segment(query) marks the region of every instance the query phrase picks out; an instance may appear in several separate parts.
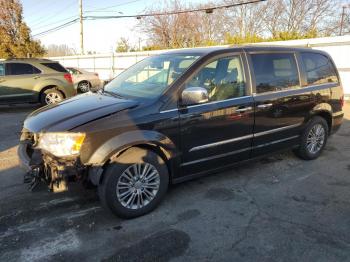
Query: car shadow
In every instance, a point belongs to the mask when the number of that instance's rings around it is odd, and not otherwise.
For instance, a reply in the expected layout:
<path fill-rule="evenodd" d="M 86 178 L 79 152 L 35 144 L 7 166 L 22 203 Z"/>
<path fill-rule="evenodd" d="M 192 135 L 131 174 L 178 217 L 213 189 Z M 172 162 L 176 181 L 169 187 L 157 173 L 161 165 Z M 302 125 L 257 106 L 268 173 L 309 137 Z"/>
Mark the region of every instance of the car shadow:
<path fill-rule="evenodd" d="M 0 117 L 1 121 L 0 128 L 0 153 L 10 150 L 14 147 L 18 145 L 21 130 L 22 130 L 23 123 L 26 117 L 33 111 L 40 108 L 40 104 L 18 104 L 14 105 L 0 105 Z"/>

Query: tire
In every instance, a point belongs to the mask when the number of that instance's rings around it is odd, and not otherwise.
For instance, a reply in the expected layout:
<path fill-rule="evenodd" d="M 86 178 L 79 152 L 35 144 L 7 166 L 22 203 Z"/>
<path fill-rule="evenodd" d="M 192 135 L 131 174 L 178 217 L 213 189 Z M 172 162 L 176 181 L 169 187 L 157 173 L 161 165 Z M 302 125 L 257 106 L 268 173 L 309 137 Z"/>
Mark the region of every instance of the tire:
<path fill-rule="evenodd" d="M 88 81 L 83 81 L 78 84 L 78 89 L 81 91 L 79 92 L 85 93 L 89 91 L 90 91 L 91 85 Z"/>
<path fill-rule="evenodd" d="M 48 105 L 58 103 L 64 100 L 64 98 L 63 94 L 59 91 L 53 88 L 50 88 L 41 93 L 40 98 L 40 103 L 43 105 Z"/>
<path fill-rule="evenodd" d="M 133 218 L 141 216 L 150 212 L 157 207 L 167 192 L 169 181 L 169 175 L 166 163 L 161 157 L 152 151 L 134 147 L 129 149 L 116 159 L 111 161 L 106 168 L 102 182 L 98 187 L 98 194 L 103 206 L 119 217 L 126 218 Z M 135 178 L 136 173 L 140 174 L 138 181 L 129 179 L 131 177 Z M 145 166 L 147 171 L 143 177 L 142 171 L 145 171 Z M 151 188 L 146 186 L 148 179 L 148 184 Z M 145 178 L 144 183 L 141 181 Z"/>
<path fill-rule="evenodd" d="M 325 119 L 319 116 L 315 116 L 310 120 L 301 137 L 300 144 L 299 148 L 294 151 L 299 158 L 306 160 L 313 160 L 319 157 L 323 150 L 327 142 L 328 135 L 329 131 L 328 129 L 328 125 Z"/>

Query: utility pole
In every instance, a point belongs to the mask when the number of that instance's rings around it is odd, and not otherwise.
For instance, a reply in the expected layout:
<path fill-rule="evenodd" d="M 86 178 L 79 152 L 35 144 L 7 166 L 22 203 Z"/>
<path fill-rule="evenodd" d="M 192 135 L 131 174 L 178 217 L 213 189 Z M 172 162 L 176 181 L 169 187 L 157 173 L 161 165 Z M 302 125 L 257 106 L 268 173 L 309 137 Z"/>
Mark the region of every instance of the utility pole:
<path fill-rule="evenodd" d="M 341 17 L 340 30 L 339 34 L 340 36 L 344 34 L 343 33 L 345 21 L 344 21 L 346 17 L 346 12 L 345 14 L 346 8 L 350 8 L 350 4 L 345 4 L 347 5 L 343 5 L 342 8 L 342 13 Z"/>
<path fill-rule="evenodd" d="M 339 35 L 341 36 L 343 31 L 344 22 L 345 12 L 345 8 L 347 7 L 343 6 L 342 7 L 342 11 L 341 20 L 340 27 L 340 31 Z"/>
<path fill-rule="evenodd" d="M 80 21 L 80 44 L 81 54 L 84 54 L 84 42 L 83 25 L 83 9 L 82 0 L 79 0 L 79 5 Z"/>

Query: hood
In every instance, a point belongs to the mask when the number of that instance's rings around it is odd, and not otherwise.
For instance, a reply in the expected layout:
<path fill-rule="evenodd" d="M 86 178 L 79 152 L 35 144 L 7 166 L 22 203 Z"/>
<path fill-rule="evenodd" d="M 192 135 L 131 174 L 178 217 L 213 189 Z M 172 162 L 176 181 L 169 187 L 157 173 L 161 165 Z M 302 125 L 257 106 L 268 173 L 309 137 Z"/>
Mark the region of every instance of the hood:
<path fill-rule="evenodd" d="M 118 98 L 107 94 L 88 93 L 76 96 L 57 104 L 43 107 L 31 113 L 24 122 L 24 127 L 32 132 L 36 133 L 45 131 L 56 132 L 67 131 L 86 123 L 123 110 L 136 106 L 138 102 L 133 100 L 129 100 Z"/>

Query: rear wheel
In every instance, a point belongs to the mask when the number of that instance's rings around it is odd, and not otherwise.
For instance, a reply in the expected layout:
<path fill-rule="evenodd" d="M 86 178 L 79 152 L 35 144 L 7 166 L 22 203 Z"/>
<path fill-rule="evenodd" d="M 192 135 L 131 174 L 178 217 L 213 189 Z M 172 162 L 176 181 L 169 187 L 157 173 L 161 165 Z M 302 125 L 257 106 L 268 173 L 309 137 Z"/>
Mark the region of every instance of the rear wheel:
<path fill-rule="evenodd" d="M 155 209 L 164 197 L 168 187 L 169 177 L 167 167 L 163 159 L 158 155 L 152 151 L 139 148 L 131 148 L 109 164 L 105 172 L 102 183 L 98 188 L 99 197 L 103 205 L 119 217 L 130 218 L 137 217 L 148 213 Z"/>
<path fill-rule="evenodd" d="M 308 124 L 303 133 L 301 138 L 301 142 L 299 148 L 295 150 L 296 155 L 305 160 L 311 160 L 315 159 L 319 157 L 326 144 L 328 136 L 328 125 L 325 119 L 321 117 L 317 116 L 311 119 Z"/>
<path fill-rule="evenodd" d="M 80 82 L 78 85 L 78 89 L 83 93 L 87 93 L 86 92 L 90 91 L 91 86 L 89 82 L 85 81 L 82 81 L 84 82 Z"/>
<path fill-rule="evenodd" d="M 53 88 L 49 89 L 48 89 L 41 93 L 40 97 L 40 101 L 42 105 L 48 105 L 57 103 L 61 102 L 64 98 L 63 94 L 59 91 Z"/>

